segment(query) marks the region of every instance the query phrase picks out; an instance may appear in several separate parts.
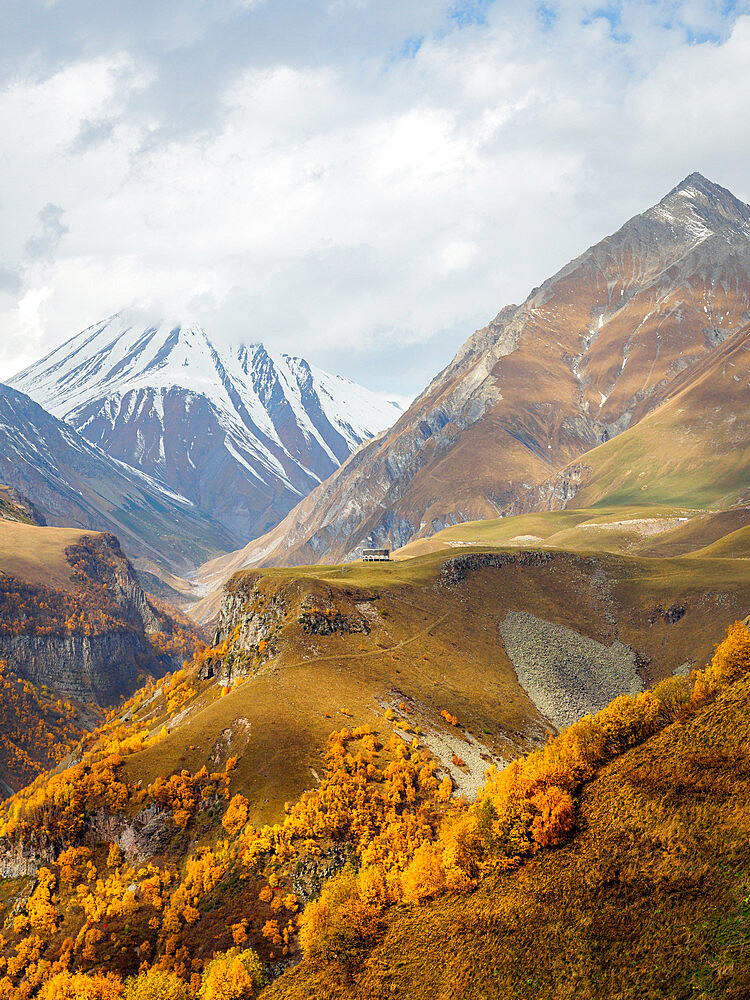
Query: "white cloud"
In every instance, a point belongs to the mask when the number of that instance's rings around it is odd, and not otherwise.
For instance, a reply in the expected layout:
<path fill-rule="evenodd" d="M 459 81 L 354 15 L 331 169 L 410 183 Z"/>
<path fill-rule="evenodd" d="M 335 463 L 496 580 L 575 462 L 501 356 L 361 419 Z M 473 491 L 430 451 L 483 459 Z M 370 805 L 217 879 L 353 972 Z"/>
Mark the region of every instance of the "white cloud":
<path fill-rule="evenodd" d="M 554 5 L 558 15 L 548 26 L 529 3 L 496 1 L 482 22 L 458 30 L 433 3 L 302 4 L 289 6 L 224 0 L 221 4 L 165 4 L 150 35 L 145 3 L 106 23 L 92 6 L 86 49 L 76 49 L 61 26 L 34 57 L 18 42 L 17 66 L 0 91 L 0 126 L 7 141 L 0 165 L 0 377 L 6 377 L 76 330 L 130 303 L 168 315 L 201 319 L 218 337 L 258 340 L 302 354 L 390 393 L 416 392 L 469 333 L 587 246 L 657 199 L 694 168 L 748 197 L 749 110 L 742 84 L 750 55 L 750 18 L 725 21 L 714 3 L 629 3 L 594 17 L 573 0 Z"/>

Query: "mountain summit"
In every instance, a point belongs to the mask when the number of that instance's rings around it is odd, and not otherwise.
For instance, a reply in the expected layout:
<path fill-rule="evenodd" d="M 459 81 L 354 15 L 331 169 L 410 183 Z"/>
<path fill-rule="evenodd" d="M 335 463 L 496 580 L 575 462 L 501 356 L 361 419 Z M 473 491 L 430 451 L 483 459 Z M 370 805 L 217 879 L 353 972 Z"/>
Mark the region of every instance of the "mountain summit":
<path fill-rule="evenodd" d="M 261 344 L 240 345 L 221 351 L 200 326 L 162 322 L 146 327 L 124 312 L 88 328 L 15 377 L 11 383 L 112 456 L 152 475 L 196 504 L 229 530 L 239 543 L 268 530 L 366 440 L 388 427 L 401 414 L 397 406 L 344 378 L 328 374 L 300 358 L 271 353 Z"/>
<path fill-rule="evenodd" d="M 361 544 L 400 546 L 453 524 L 521 511 L 531 488 L 591 449 L 633 426 L 665 401 L 676 378 L 750 323 L 750 207 L 699 174 L 691 174 L 656 204 L 580 255 L 530 294 L 523 304 L 507 306 L 483 329 L 476 332 L 383 439 L 371 443 L 306 499 L 269 535 L 206 568 L 209 580 L 243 566 L 334 561 L 350 557 Z"/>
<path fill-rule="evenodd" d="M 651 211 L 666 217 L 668 213 L 675 222 L 701 221 L 709 232 L 722 230 L 725 226 L 742 231 L 750 222 L 750 206 L 740 201 L 727 189 L 710 181 L 698 172 L 693 172 L 668 193 Z"/>

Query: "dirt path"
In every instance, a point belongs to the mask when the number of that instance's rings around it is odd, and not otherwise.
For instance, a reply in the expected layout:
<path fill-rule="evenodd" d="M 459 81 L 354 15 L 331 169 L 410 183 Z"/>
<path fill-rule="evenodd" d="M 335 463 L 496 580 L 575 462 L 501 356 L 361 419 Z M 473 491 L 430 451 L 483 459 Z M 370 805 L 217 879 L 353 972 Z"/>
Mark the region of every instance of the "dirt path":
<path fill-rule="evenodd" d="M 391 646 L 380 646 L 374 650 L 355 653 L 341 653 L 310 657 L 284 665 L 290 667 L 297 667 L 305 665 L 313 659 L 316 663 L 346 659 L 359 659 L 391 653 L 397 650 L 402 649 L 428 634 L 432 629 L 436 628 L 449 618 L 451 614 L 447 614 L 435 620 L 430 624 L 409 638 L 401 641 Z"/>

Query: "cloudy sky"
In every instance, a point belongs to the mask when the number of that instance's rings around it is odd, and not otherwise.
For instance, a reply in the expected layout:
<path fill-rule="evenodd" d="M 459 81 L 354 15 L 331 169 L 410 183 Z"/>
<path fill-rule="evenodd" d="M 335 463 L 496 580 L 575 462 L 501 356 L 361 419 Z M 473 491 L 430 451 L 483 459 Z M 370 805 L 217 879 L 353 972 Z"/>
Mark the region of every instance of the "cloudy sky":
<path fill-rule="evenodd" d="M 124 307 L 135 305 L 156 317 L 201 321 L 218 340 L 263 341 L 272 348 L 292 351 L 386 393 L 408 395 L 421 389 L 471 332 L 582 250 L 661 197 L 684 176 L 696 169 L 750 201 L 750 2 L 630 0 L 600 6 L 569 0 L 140 0 L 2 0 L 0 60 L 0 378 L 7 378 L 69 335 Z"/>

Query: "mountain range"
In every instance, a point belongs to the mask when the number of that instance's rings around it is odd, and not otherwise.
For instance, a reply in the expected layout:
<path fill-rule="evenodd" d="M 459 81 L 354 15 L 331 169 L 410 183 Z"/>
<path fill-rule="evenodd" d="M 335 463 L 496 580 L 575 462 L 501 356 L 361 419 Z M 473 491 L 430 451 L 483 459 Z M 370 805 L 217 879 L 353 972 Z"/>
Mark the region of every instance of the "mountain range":
<path fill-rule="evenodd" d="M 0 390 L 0 792 L 0 997 L 208 997 L 230 992 L 273 998 L 427 995 L 473 997 L 644 996 L 748 996 L 748 884 L 750 599 L 750 207 L 695 173 L 654 206 L 577 258 L 474 335 L 389 430 L 395 409 L 367 391 L 260 345 L 220 349 L 200 327 L 121 314 L 84 331 Z M 397 549 L 388 562 L 356 560 L 359 546 L 376 543 Z"/>

